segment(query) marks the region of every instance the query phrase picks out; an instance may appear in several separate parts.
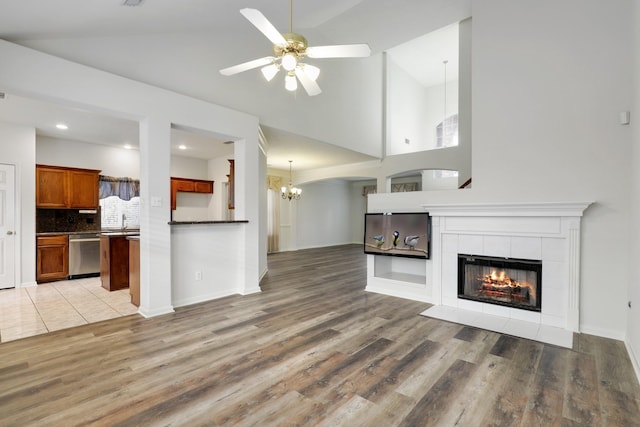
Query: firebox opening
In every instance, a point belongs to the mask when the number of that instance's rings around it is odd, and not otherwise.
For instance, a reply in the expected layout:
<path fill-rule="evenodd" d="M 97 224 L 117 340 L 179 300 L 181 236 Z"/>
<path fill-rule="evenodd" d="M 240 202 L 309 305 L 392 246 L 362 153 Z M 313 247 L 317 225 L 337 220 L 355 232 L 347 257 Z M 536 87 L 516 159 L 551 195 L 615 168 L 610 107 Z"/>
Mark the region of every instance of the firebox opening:
<path fill-rule="evenodd" d="M 530 260 L 458 254 L 458 298 L 512 307 L 533 311 L 541 312 L 541 294 L 542 262 L 538 260 Z"/>

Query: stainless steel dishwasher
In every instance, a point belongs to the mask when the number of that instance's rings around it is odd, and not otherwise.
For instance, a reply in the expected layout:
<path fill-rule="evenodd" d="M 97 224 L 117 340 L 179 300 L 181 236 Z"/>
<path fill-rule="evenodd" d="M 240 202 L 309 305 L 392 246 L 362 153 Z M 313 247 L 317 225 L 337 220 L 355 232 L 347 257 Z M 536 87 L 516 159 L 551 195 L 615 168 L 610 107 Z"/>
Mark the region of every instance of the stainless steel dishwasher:
<path fill-rule="evenodd" d="M 95 231 L 94 233 L 73 234 L 69 235 L 69 278 L 72 279 L 86 277 L 94 277 L 100 275 L 100 239 Z"/>

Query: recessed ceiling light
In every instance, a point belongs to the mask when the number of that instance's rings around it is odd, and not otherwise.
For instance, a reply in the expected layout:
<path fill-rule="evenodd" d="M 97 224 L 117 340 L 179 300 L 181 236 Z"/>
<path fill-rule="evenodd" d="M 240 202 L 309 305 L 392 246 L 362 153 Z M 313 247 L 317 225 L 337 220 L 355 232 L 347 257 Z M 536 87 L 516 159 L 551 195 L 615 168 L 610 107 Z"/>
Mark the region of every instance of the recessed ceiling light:
<path fill-rule="evenodd" d="M 67 125 L 62 123 L 58 123 L 56 126 L 57 129 L 63 130 L 67 130 L 68 128 L 68 126 Z"/>
<path fill-rule="evenodd" d="M 186 150 L 187 148 L 187 146 L 183 144 L 182 144 L 177 147 L 181 150 Z"/>

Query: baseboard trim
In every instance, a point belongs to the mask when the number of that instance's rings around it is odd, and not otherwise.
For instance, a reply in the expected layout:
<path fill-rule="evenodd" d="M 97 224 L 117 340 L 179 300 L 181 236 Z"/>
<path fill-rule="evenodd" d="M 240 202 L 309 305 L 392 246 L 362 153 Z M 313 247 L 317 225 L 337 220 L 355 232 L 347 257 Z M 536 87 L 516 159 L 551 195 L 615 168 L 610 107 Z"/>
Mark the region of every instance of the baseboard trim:
<path fill-rule="evenodd" d="M 170 305 L 166 307 L 153 310 L 148 310 L 142 307 L 139 308 L 138 313 L 139 314 L 145 318 L 150 318 L 172 313 L 174 313 L 174 307 Z"/>
<path fill-rule="evenodd" d="M 581 325 L 580 328 L 580 333 L 606 338 L 614 339 L 620 341 L 625 341 L 625 334 L 620 332 L 590 327 Z"/>
<path fill-rule="evenodd" d="M 239 294 L 234 291 L 227 291 L 225 292 L 218 292 L 200 296 L 174 301 L 173 302 L 174 307 L 182 307 L 186 306 L 200 303 L 214 300 L 228 296 Z"/>

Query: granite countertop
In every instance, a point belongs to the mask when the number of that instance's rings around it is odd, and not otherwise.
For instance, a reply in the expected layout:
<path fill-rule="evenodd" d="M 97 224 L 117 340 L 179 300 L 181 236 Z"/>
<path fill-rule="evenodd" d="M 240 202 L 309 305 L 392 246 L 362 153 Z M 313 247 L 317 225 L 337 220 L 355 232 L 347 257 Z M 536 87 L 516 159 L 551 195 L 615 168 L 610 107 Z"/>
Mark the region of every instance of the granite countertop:
<path fill-rule="evenodd" d="M 66 235 L 71 235 L 92 234 L 96 234 L 96 235 L 100 233 L 100 230 L 85 230 L 83 231 L 66 231 L 44 232 L 38 232 L 37 231 L 36 236 L 45 236 Z"/>
<path fill-rule="evenodd" d="M 247 223 L 250 221 L 246 220 L 209 220 L 207 221 L 171 221 L 167 224 L 172 225 L 184 225 L 205 224 L 224 224 L 243 223 Z"/>
<path fill-rule="evenodd" d="M 95 230 L 73 231 L 67 231 L 45 232 L 37 232 L 35 236 L 44 236 L 67 235 L 95 234 L 96 236 L 101 235 L 126 235 L 137 234 L 141 233 L 139 229 L 127 229 L 123 231 L 119 230 L 111 229 L 105 229 L 101 230 Z"/>

